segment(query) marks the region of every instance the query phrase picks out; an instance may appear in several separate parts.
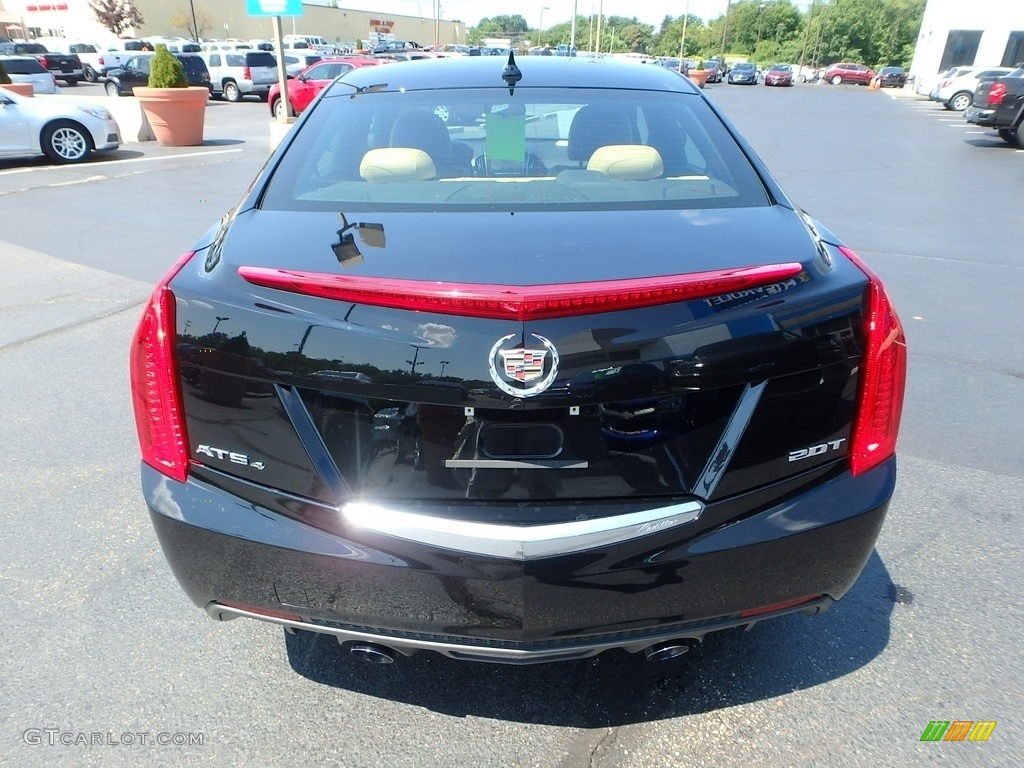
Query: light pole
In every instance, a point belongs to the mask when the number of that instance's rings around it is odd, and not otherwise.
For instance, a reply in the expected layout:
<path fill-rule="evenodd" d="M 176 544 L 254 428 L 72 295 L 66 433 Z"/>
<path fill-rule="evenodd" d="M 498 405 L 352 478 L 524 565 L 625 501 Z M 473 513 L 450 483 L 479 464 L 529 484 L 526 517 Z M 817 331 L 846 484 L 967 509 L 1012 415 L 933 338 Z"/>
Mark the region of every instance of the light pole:
<path fill-rule="evenodd" d="M 762 35 L 764 16 L 764 12 L 768 4 L 761 2 L 758 7 L 759 20 L 757 37 L 755 44 L 755 51 L 756 53 L 756 48 L 760 41 Z"/>
<path fill-rule="evenodd" d="M 194 0 L 189 0 L 190 7 L 192 19 L 193 30 L 195 42 L 199 42 L 200 41 L 198 28 L 194 4 Z"/>
<path fill-rule="evenodd" d="M 542 41 L 543 35 L 543 21 L 544 11 L 550 9 L 550 7 L 542 5 L 540 12 L 540 20 L 538 30 L 538 40 L 537 45 L 540 46 Z"/>
<path fill-rule="evenodd" d="M 731 10 L 731 0 L 727 0 L 727 9 L 724 22 L 722 41 L 722 51 L 723 61 L 727 50 L 726 46 L 727 42 L 727 37 L 729 18 Z"/>
<path fill-rule="evenodd" d="M 578 0 L 574 0 L 573 9 L 573 15 L 571 27 L 570 48 L 570 55 L 574 55 L 573 52 L 576 46 L 576 32 L 577 24 L 578 4 Z"/>
<path fill-rule="evenodd" d="M 212 334 L 216 334 L 220 323 L 224 321 L 231 319 L 226 316 L 222 317 L 217 315 L 216 322 L 212 331 Z"/>
<path fill-rule="evenodd" d="M 446 366 L 450 364 L 450 361 L 445 360 L 441 360 L 440 362 L 441 368 L 439 378 L 443 378 L 444 374 L 444 370 Z"/>
<path fill-rule="evenodd" d="M 682 71 L 683 65 L 685 40 L 687 28 L 690 4 L 690 0 L 687 0 L 685 10 L 684 20 L 681 37 L 680 49 L 680 53 L 679 57 L 680 61 L 679 66 L 679 71 Z"/>
<path fill-rule="evenodd" d="M 414 359 L 404 361 L 410 364 L 410 373 L 414 375 L 416 371 L 416 367 L 425 364 L 421 361 L 418 361 L 418 355 L 421 347 L 416 345 L 409 345 L 414 347 Z"/>

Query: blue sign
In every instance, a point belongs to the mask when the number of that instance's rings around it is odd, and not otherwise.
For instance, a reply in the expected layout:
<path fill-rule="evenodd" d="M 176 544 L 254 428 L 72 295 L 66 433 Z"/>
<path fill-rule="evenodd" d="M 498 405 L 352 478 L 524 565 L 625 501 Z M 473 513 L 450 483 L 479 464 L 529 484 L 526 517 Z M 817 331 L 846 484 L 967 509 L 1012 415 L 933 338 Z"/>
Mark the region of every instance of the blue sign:
<path fill-rule="evenodd" d="M 302 16 L 302 4 L 301 0 L 247 0 L 247 12 L 249 16 Z"/>

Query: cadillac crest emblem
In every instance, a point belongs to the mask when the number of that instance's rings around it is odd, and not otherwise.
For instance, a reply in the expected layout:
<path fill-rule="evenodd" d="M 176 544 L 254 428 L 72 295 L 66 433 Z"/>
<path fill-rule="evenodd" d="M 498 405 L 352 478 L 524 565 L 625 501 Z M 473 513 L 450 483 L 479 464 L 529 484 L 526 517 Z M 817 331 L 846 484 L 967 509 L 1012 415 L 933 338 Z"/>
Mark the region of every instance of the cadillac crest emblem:
<path fill-rule="evenodd" d="M 549 388 L 557 375 L 558 361 L 558 354 L 554 346 L 548 339 L 536 334 L 529 335 L 540 343 L 542 348 L 529 348 L 522 344 L 510 344 L 519 334 L 510 333 L 500 339 L 491 349 L 489 367 L 492 379 L 501 390 L 516 397 L 524 398 L 538 394 Z"/>

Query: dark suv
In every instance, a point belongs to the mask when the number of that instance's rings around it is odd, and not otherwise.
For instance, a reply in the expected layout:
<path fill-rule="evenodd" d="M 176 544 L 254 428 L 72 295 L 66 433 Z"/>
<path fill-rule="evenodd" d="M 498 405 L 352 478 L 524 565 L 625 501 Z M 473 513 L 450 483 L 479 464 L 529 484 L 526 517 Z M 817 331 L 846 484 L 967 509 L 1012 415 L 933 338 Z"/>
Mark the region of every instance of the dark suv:
<path fill-rule="evenodd" d="M 875 77 L 875 72 L 867 65 L 851 63 L 837 63 L 828 67 L 822 79 L 836 86 L 842 83 L 852 83 L 866 85 Z"/>
<path fill-rule="evenodd" d="M 146 52 L 132 57 L 123 66 L 111 70 L 100 79 L 107 94 L 111 96 L 132 96 L 134 87 L 148 86 L 151 62 L 155 54 Z M 198 54 L 177 53 L 173 56 L 183 63 L 189 86 L 204 87 L 212 90 L 210 74 L 205 62 Z"/>
<path fill-rule="evenodd" d="M 1024 117 L 1024 65 L 1009 74 L 994 80 L 980 82 L 975 91 L 972 105 L 965 110 L 965 119 L 970 123 L 996 129 L 1002 139 L 1013 145 L 1024 148 L 1019 131 Z"/>

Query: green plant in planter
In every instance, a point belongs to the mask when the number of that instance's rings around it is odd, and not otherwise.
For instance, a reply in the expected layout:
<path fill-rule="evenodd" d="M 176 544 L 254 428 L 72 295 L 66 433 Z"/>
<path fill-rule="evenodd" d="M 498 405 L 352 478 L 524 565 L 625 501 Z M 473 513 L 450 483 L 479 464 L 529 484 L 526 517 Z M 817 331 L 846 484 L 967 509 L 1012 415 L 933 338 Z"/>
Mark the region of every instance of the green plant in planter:
<path fill-rule="evenodd" d="M 705 69 L 705 65 L 702 59 L 700 62 L 699 60 L 696 70 L 699 71 L 704 71 Z"/>
<path fill-rule="evenodd" d="M 148 84 L 149 88 L 188 88 L 188 81 L 182 62 L 169 52 L 165 45 L 159 44 L 156 47 L 156 52 L 152 59 Z"/>
<path fill-rule="evenodd" d="M 4 85 L 11 84 L 12 82 L 6 71 L 2 62 L 0 62 L 0 85 Z"/>

